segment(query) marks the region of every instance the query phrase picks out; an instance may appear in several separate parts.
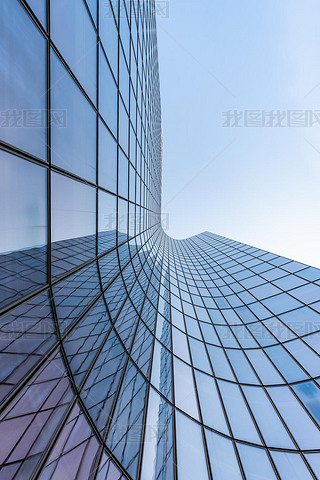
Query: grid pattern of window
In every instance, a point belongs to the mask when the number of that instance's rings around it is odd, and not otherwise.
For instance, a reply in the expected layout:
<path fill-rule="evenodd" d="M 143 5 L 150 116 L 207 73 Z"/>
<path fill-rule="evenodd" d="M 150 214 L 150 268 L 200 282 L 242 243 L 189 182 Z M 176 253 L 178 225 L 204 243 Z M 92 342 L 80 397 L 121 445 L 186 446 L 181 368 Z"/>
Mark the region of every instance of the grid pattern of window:
<path fill-rule="evenodd" d="M 293 261 L 207 232 L 183 241 L 171 240 L 161 228 L 161 117 L 154 0 L 0 0 L 0 203 L 0 439 L 0 480 L 127 480 L 235 480 L 304 480 L 320 478 L 320 271 Z"/>

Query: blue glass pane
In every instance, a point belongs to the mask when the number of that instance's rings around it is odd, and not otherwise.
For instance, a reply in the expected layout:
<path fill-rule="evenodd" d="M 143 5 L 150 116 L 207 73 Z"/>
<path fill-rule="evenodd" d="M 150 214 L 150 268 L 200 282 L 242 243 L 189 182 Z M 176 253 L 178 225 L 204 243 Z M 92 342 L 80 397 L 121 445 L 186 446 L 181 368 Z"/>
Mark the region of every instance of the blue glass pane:
<path fill-rule="evenodd" d="M 260 438 L 253 422 L 238 385 L 223 381 L 218 381 L 218 383 L 227 414 L 233 434 L 236 438 L 257 444 L 261 444 Z"/>
<path fill-rule="evenodd" d="M 237 444 L 237 446 L 243 466 L 247 480 L 276 480 L 276 476 L 266 453 L 264 449 L 257 448 L 249 446 L 242 444 Z"/>
<path fill-rule="evenodd" d="M 250 387 L 244 386 L 243 389 L 248 402 L 262 435 L 267 445 L 271 447 L 290 448 L 294 448 L 294 445 L 287 432 L 284 425 L 267 396 L 263 388 L 259 387 Z"/>
<path fill-rule="evenodd" d="M 320 388 L 314 382 L 310 381 L 311 382 L 305 382 L 297 384 L 292 387 L 294 391 L 298 396 L 314 418 L 320 425 Z"/>
<path fill-rule="evenodd" d="M 46 0 L 27 0 L 27 2 L 45 29 L 46 27 Z"/>
<path fill-rule="evenodd" d="M 42 159 L 46 159 L 46 54 L 46 41 L 30 17 L 26 12 L 18 0 L 1 0 L 0 5 L 0 133 L 1 140 Z"/>
<path fill-rule="evenodd" d="M 64 348 L 75 381 L 78 387 L 83 379 L 96 356 L 99 351 L 107 333 L 111 327 L 108 315 L 104 301 L 101 298 L 89 311 L 69 334 L 64 341 Z"/>
<path fill-rule="evenodd" d="M 0 317 L 0 359 L 1 367 L 0 378 L 1 382 L 0 391 L 0 403 L 19 383 L 43 357 L 57 341 L 51 305 L 48 292 L 44 292 L 21 306 Z"/>
<path fill-rule="evenodd" d="M 116 246 L 116 228 L 117 224 L 116 207 L 116 197 L 108 193 L 99 190 L 98 219 L 98 253 L 99 255 L 107 251 Z"/>
<path fill-rule="evenodd" d="M 110 4 L 109 0 L 105 1 L 100 1 L 99 4 L 100 8 L 99 15 L 99 30 L 102 43 L 108 59 L 114 74 L 117 78 L 118 66 L 118 33 L 111 6 L 117 10 L 117 9 L 118 3 L 112 2 Z M 115 14 L 117 19 L 117 12 L 116 10 Z"/>
<path fill-rule="evenodd" d="M 146 420 L 142 466 L 140 480 L 168 480 L 174 478 L 173 447 L 173 435 L 172 431 L 173 425 L 173 409 L 169 404 L 152 389 L 150 389 L 147 418 Z"/>
<path fill-rule="evenodd" d="M 99 109 L 100 113 L 108 126 L 115 136 L 117 133 L 117 105 L 118 97 L 117 88 L 113 78 L 111 72 L 101 48 L 99 50 Z"/>
<path fill-rule="evenodd" d="M 60 331 L 64 333 L 78 320 L 80 316 L 97 297 L 101 293 L 97 267 L 95 263 L 93 263 L 68 277 L 64 280 L 53 286 L 53 292 L 56 310 Z"/>
<path fill-rule="evenodd" d="M 268 388 L 268 392 L 295 439 L 301 449 L 316 449 L 320 443 L 320 434 L 319 430 L 297 399 L 289 389 L 288 387 L 274 387 L 272 388 Z"/>
<path fill-rule="evenodd" d="M 214 378 L 199 372 L 195 372 L 202 415 L 204 424 L 214 429 L 226 434 L 230 434 L 229 430 L 227 426 L 222 406 L 217 388 Z"/>
<path fill-rule="evenodd" d="M 5 233 L 0 236 L 0 307 L 2 308 L 32 292 L 47 282 L 47 196 L 47 174 L 46 169 L 21 158 L 0 150 L 0 232 Z"/>
<path fill-rule="evenodd" d="M 214 480 L 240 480 L 242 477 L 235 453 L 232 441 L 213 432 L 206 429 L 205 431 L 208 449 L 211 468 Z"/>
<path fill-rule="evenodd" d="M 193 417 L 197 419 L 199 418 L 198 411 L 196 396 L 195 391 L 195 387 L 191 367 L 174 357 L 174 373 L 175 395 L 175 403 L 179 408 Z"/>
<path fill-rule="evenodd" d="M 302 458 L 298 453 L 293 453 L 276 451 L 272 451 L 271 454 L 281 478 L 287 478 L 291 480 L 310 480 L 313 478 L 311 475 Z"/>
<path fill-rule="evenodd" d="M 118 239 L 118 243 L 120 243 L 126 240 L 127 240 L 128 230 L 128 202 L 119 198 L 118 199 L 118 217 L 117 221 Z"/>
<path fill-rule="evenodd" d="M 73 0 L 68 0 L 68 3 L 63 0 L 51 0 L 51 9 L 50 13 L 51 29 L 51 35 L 54 43 L 88 95 L 95 104 L 96 102 L 96 54 L 97 38 L 86 8 L 83 1 Z"/>
<path fill-rule="evenodd" d="M 85 405 L 101 434 L 102 434 L 108 422 L 112 406 L 114 402 L 126 359 L 124 351 L 114 331 L 112 331 L 107 340 L 97 360 L 94 365 L 92 370 L 82 390 L 81 395 Z"/>
<path fill-rule="evenodd" d="M 53 276 L 57 276 L 66 272 L 87 261 L 95 255 L 96 239 L 95 235 L 96 223 L 96 193 L 94 188 L 57 173 L 52 173 L 52 272 Z"/>
<path fill-rule="evenodd" d="M 291 381 L 299 380 L 308 378 L 303 370 L 299 366 L 295 361 L 283 347 L 280 344 L 279 346 L 271 347 L 265 350 L 268 356 L 269 356 L 286 380 L 290 382 Z"/>
<path fill-rule="evenodd" d="M 176 412 L 177 447 L 177 456 L 178 478 L 180 480 L 184 480 L 187 478 L 195 479 L 196 478 L 203 480 L 209 479 L 203 442 L 201 428 L 199 424 L 198 424 L 179 412 Z"/>
<path fill-rule="evenodd" d="M 116 457 L 122 464 L 133 478 L 136 478 L 141 442 L 143 418 L 145 407 L 146 384 L 143 378 L 130 361 L 127 369 L 116 407 L 107 441 L 107 445 Z"/>
<path fill-rule="evenodd" d="M 153 361 L 151 382 L 158 390 L 170 400 L 172 400 L 172 357 L 170 352 L 159 342 L 155 341 L 153 356 Z M 166 323 L 167 328 L 170 328 L 168 324 Z"/>
<path fill-rule="evenodd" d="M 86 2 L 89 8 L 91 14 L 96 25 L 97 19 L 97 0 L 86 0 Z"/>
<path fill-rule="evenodd" d="M 112 192 L 116 193 L 117 187 L 117 143 L 104 125 L 100 119 L 99 122 L 99 185 L 104 188 Z"/>
<path fill-rule="evenodd" d="M 52 145 L 52 162 L 56 165 L 92 182 L 96 181 L 96 114 L 76 84 L 66 70 L 56 55 L 52 51 L 51 60 L 51 98 L 53 111 L 62 113 L 64 121 L 60 124 L 52 119 L 51 125 Z"/>

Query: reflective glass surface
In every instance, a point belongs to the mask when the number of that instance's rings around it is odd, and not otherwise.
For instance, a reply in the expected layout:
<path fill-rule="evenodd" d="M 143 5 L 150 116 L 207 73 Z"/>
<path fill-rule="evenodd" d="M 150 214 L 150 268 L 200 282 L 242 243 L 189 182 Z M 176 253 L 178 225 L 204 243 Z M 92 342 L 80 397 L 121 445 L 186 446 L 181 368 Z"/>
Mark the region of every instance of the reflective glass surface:
<path fill-rule="evenodd" d="M 264 480 L 320 479 L 320 270 L 208 232 L 183 240 L 169 239 L 161 225 L 162 134 L 156 27 L 156 2 L 150 0 L 110 2 L 103 0 L 0 1 L 1 78 L 0 113 L 14 110 L 33 113 L 24 117 L 33 124 L 1 126 L 0 161 L 0 437 L 0 480 L 85 480 Z M 43 124 L 35 124 L 43 114 Z"/>

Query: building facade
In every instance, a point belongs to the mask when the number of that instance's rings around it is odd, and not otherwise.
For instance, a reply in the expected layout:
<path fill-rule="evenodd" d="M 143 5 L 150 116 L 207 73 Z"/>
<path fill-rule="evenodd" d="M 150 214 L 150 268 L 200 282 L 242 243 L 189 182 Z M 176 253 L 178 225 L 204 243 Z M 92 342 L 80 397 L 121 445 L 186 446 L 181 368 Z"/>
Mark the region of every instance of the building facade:
<path fill-rule="evenodd" d="M 320 478 L 320 270 L 207 232 L 182 241 L 170 239 L 161 226 L 161 112 L 154 0 L 0 0 L 0 202 L 0 480 L 124 480 L 241 480 L 307 480 Z"/>

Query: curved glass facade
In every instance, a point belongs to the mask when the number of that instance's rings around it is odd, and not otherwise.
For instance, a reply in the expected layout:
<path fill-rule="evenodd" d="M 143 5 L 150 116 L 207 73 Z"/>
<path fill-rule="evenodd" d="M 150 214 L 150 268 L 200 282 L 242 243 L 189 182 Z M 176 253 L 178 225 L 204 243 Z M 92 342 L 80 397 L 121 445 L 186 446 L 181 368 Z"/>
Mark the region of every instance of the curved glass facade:
<path fill-rule="evenodd" d="M 320 270 L 207 232 L 182 241 L 170 239 L 161 227 L 161 115 L 154 1 L 64 0 L 0 0 L 0 199 L 1 203 L 0 224 L 0 480 L 125 480 L 235 480 L 304 480 L 320 478 Z"/>

